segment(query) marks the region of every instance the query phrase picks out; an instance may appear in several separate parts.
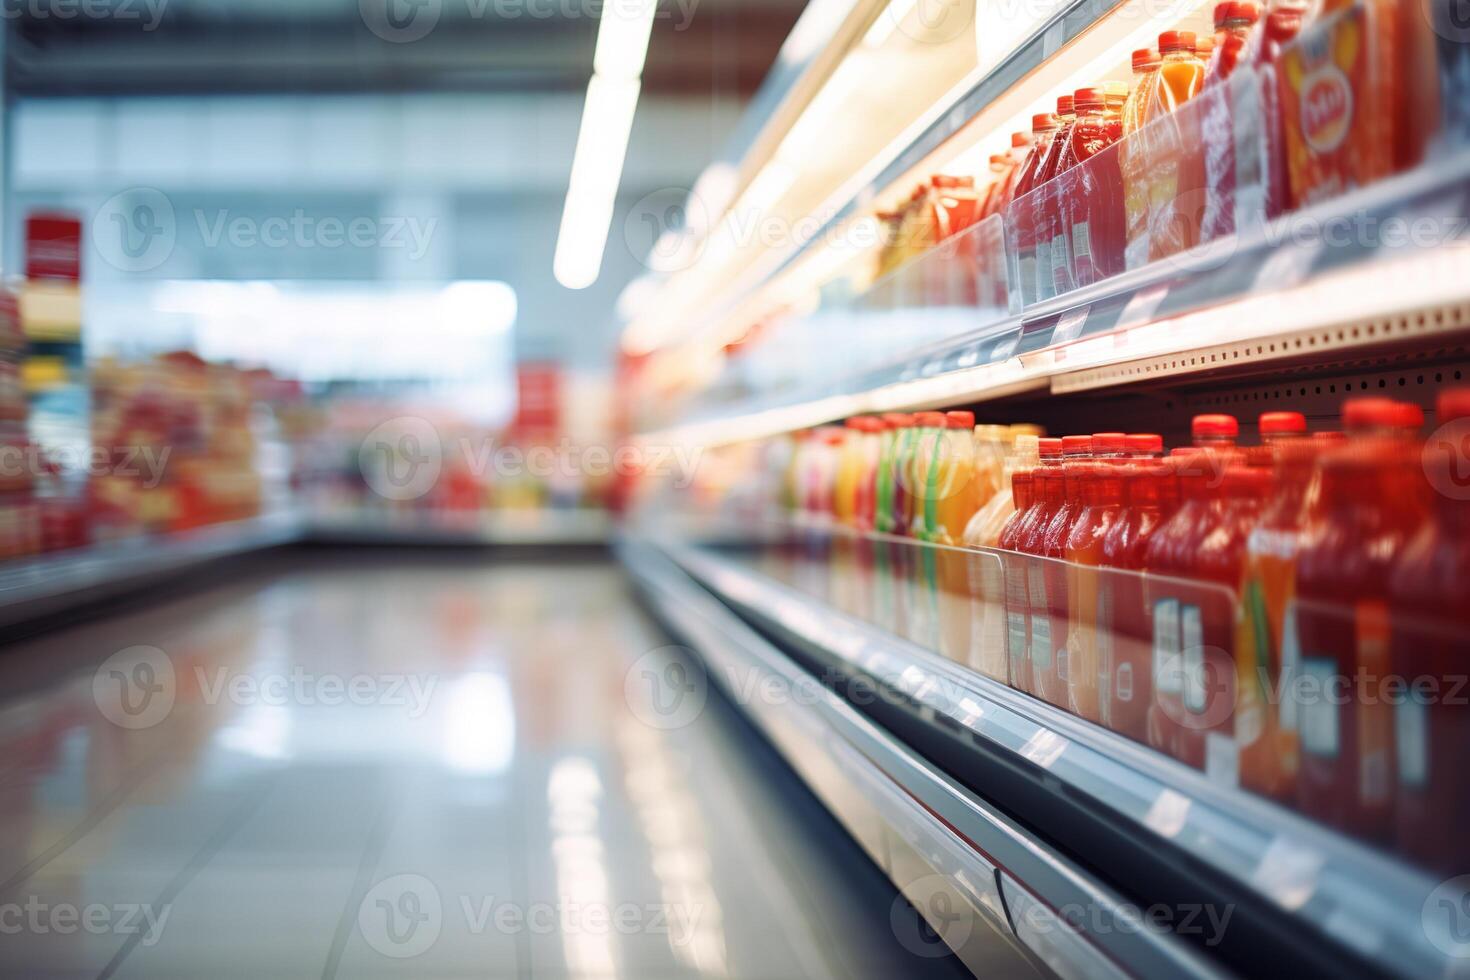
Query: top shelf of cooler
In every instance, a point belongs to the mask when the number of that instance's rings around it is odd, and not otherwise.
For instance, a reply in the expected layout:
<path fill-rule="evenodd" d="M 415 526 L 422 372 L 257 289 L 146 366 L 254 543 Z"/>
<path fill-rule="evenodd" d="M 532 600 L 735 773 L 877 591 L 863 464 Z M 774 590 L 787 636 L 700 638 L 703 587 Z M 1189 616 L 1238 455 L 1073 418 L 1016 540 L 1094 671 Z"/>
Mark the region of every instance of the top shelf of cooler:
<path fill-rule="evenodd" d="M 1414 170 L 1265 222 L 1254 222 L 1173 255 L 1047 297 L 1022 281 L 1016 218 L 1055 194 L 1034 194 L 902 267 L 860 295 L 826 302 L 813 313 L 783 322 L 683 413 L 685 420 L 643 438 L 713 445 L 769 435 L 865 413 L 971 403 L 1033 391 L 1071 392 L 1131 383 L 1285 367 L 1306 360 L 1321 365 L 1401 344 L 1435 343 L 1470 326 L 1470 251 L 1465 219 L 1470 213 L 1470 153 L 1438 155 Z"/>

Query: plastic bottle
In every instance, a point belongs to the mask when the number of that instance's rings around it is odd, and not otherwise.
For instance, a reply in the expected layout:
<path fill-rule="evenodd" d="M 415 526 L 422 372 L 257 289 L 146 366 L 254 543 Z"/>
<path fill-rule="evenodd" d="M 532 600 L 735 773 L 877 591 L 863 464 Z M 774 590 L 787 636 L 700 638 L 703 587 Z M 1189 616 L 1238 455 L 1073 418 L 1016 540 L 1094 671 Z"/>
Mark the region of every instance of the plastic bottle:
<path fill-rule="evenodd" d="M 1059 123 L 1056 116 L 1044 113 L 1033 116 L 1032 148 L 1020 171 L 1013 193 L 1010 220 L 1014 223 L 1016 246 L 1016 272 L 1023 296 L 1030 300 L 1038 299 L 1043 271 L 1048 285 L 1051 277 L 1050 230 L 1037 222 L 1045 209 L 1038 206 L 1039 195 L 1031 195 L 1041 184 L 1041 177 L 1054 145 Z"/>
<path fill-rule="evenodd" d="M 933 540 L 937 484 L 931 480 L 937 475 L 943 437 L 948 424 L 943 412 L 917 412 L 916 419 L 917 435 L 915 441 L 912 460 L 908 469 L 911 511 L 908 523 L 910 536 L 923 541 Z"/>
<path fill-rule="evenodd" d="M 1028 571 L 1032 605 L 1032 683 L 1036 696 L 1063 708 L 1068 708 L 1068 671 L 1066 643 L 1069 623 L 1068 570 L 1064 563 L 1066 542 L 1083 508 L 1083 491 L 1093 478 L 1090 436 L 1074 435 L 1063 438 L 1063 462 L 1059 480 L 1054 475 L 1048 482 L 1049 500 L 1056 500 L 1056 505 L 1045 525 L 1034 530 L 1028 549 L 1032 554 L 1054 560 L 1033 562 Z"/>
<path fill-rule="evenodd" d="M 1059 168 L 1059 174 L 1078 169 L 1061 191 L 1062 240 L 1054 245 L 1053 260 L 1070 258 L 1070 267 L 1054 278 L 1058 293 L 1073 284 L 1087 285 L 1123 270 L 1126 239 L 1120 167 L 1116 154 L 1102 155 L 1122 135 L 1119 112 L 1108 110 L 1106 90 L 1100 86 L 1078 89 L 1074 97 L 1076 112 Z"/>
<path fill-rule="evenodd" d="M 1418 495 L 1414 472 L 1403 466 L 1398 438 L 1367 431 L 1323 456 L 1321 467 L 1321 504 L 1303 535 L 1297 558 L 1297 628 L 1301 657 L 1299 808 L 1306 814 L 1368 840 L 1386 842 L 1393 838 L 1394 713 L 1378 686 L 1391 674 L 1388 593 L 1391 564 L 1418 528 L 1421 511 L 1408 503 Z"/>
<path fill-rule="evenodd" d="M 1011 163 L 1001 192 L 992 202 L 990 213 L 995 214 L 1003 213 L 1016 197 L 1016 188 L 1023 174 L 1025 162 L 1031 157 L 1034 146 L 1034 135 L 1018 132 L 1012 134 L 1010 155 Z"/>
<path fill-rule="evenodd" d="M 1206 449 L 1227 449 L 1235 446 L 1239 431 L 1238 420 L 1233 416 L 1222 414 L 1204 414 L 1193 417 L 1191 427 L 1193 446 Z"/>
<path fill-rule="evenodd" d="M 855 496 L 854 525 L 864 532 L 874 530 L 876 518 L 877 481 L 884 437 L 888 429 L 886 422 L 880 417 L 862 417 L 860 426 L 861 440 L 860 467 Z"/>
<path fill-rule="evenodd" d="M 1039 465 L 1028 475 L 1017 474 L 1013 479 L 1013 487 L 1016 492 L 1017 511 L 1007 523 L 998 541 L 999 547 L 1009 551 L 1004 560 L 1006 592 L 1007 638 L 1010 684 L 1019 690 L 1034 692 L 1031 663 L 1033 609 L 1030 584 L 1033 561 L 1028 550 L 1037 527 L 1044 527 L 1048 517 L 1060 503 L 1062 495 L 1061 467 L 1062 459 L 1062 439 L 1042 437 L 1038 442 Z M 1044 607 L 1035 614 L 1045 620 Z M 1043 623 L 1042 630 L 1046 629 L 1049 621 Z"/>
<path fill-rule="evenodd" d="M 1216 5 L 1216 15 L 1218 20 L 1215 49 L 1207 66 L 1206 86 L 1220 85 L 1229 78 L 1245 57 L 1255 27 L 1261 16 L 1260 5 L 1252 0 L 1237 0 Z"/>
<path fill-rule="evenodd" d="M 902 487 L 897 479 L 898 465 L 902 445 L 911 435 L 914 420 L 910 414 L 890 413 L 883 417 L 886 426 L 882 438 L 876 480 L 875 509 L 875 529 L 884 533 L 898 533 L 899 526 L 896 521 L 896 516 L 902 509 Z"/>
<path fill-rule="evenodd" d="M 1154 97 L 1153 91 L 1161 58 L 1159 52 L 1151 48 L 1134 50 L 1132 57 L 1133 84 L 1131 93 L 1125 103 L 1122 114 L 1122 130 L 1125 137 L 1139 130 L 1147 119 L 1147 107 Z"/>
<path fill-rule="evenodd" d="M 866 422 L 861 418 L 855 417 L 846 420 L 837 453 L 832 502 L 832 512 L 838 522 L 851 526 L 856 523 L 857 487 L 861 476 L 864 448 L 861 437 Z"/>
<path fill-rule="evenodd" d="M 1016 436 L 1012 450 L 1005 460 L 1001 487 L 975 515 L 966 527 L 963 543 L 971 547 L 999 547 L 1002 530 L 1021 506 L 1020 499 L 1023 493 L 1029 504 L 1030 496 L 1030 473 L 1039 463 L 1039 437 L 1029 434 Z M 1023 476 L 1024 489 L 1019 493 L 1015 490 L 1017 476 Z"/>
<path fill-rule="evenodd" d="M 1071 711 L 1092 721 L 1100 721 L 1099 700 L 1101 669 L 1098 638 L 1100 593 L 1098 567 L 1104 563 L 1103 548 L 1105 537 L 1119 518 L 1123 505 L 1123 468 L 1116 463 L 1096 462 L 1090 466 L 1090 478 L 1084 481 L 1083 507 L 1067 539 L 1065 556 L 1069 564 L 1068 588 L 1069 628 L 1066 644 L 1068 704 Z M 1121 451 L 1122 433 L 1093 436 L 1094 455 L 1107 451 L 1114 441 Z"/>
<path fill-rule="evenodd" d="M 1389 585 L 1393 672 L 1405 679 L 1407 690 L 1394 709 L 1397 788 L 1395 839 L 1399 853 L 1446 876 L 1461 873 L 1470 863 L 1470 782 L 1464 777 L 1470 765 L 1470 708 L 1463 697 L 1452 697 L 1450 687 L 1461 684 L 1465 669 L 1465 637 L 1470 634 L 1470 602 L 1466 602 L 1466 583 L 1470 581 L 1470 493 L 1462 492 L 1467 486 L 1465 431 L 1470 422 L 1470 388 L 1443 391 L 1436 403 L 1436 420 L 1441 427 L 1458 423 L 1457 427 L 1432 438 L 1423 453 L 1424 471 L 1435 489 L 1429 515 L 1395 563 Z"/>
<path fill-rule="evenodd" d="M 1133 465 L 1124 470 L 1125 506 L 1104 537 L 1101 564 L 1112 570 L 1101 575 L 1098 614 L 1099 720 L 1110 729 L 1143 743 L 1147 737 L 1148 710 L 1152 701 L 1152 618 L 1146 606 L 1143 578 L 1141 574 L 1150 540 L 1179 507 L 1179 487 L 1175 468 L 1162 462 L 1146 462 Z"/>
<path fill-rule="evenodd" d="M 945 414 L 946 427 L 940 440 L 935 469 L 930 479 L 933 488 L 925 522 L 927 540 L 948 545 L 961 544 L 965 527 L 980 505 L 980 485 L 976 477 L 975 433 L 974 413 L 969 411 L 951 411 Z"/>
<path fill-rule="evenodd" d="M 1179 107 L 1197 95 L 1204 82 L 1205 66 L 1196 53 L 1196 38 L 1192 31 L 1166 31 L 1159 36 L 1158 42 L 1161 59 L 1152 100 L 1145 121 L 1175 112 Z"/>
<path fill-rule="evenodd" d="M 1236 735 L 1240 753 L 1240 783 L 1246 789 L 1281 802 L 1294 802 L 1299 751 L 1296 703 L 1287 698 L 1286 686 L 1297 676 L 1300 658 L 1295 620 L 1296 560 L 1318 462 L 1326 447 L 1321 440 L 1297 437 L 1276 441 L 1275 489 L 1247 543 L 1236 615 L 1235 652 L 1237 675 Z"/>
<path fill-rule="evenodd" d="M 1054 178 L 1065 169 L 1063 162 L 1068 155 L 1070 137 L 1076 118 L 1075 95 L 1061 95 L 1057 100 L 1055 117 L 1057 124 L 1057 130 L 1038 169 L 1034 182 L 1032 187 L 1040 187 Z"/>
<path fill-rule="evenodd" d="M 1130 458 L 1144 460 L 1161 458 L 1163 453 L 1163 441 L 1161 435 L 1149 433 L 1127 434 L 1125 441 L 1126 453 Z"/>
<path fill-rule="evenodd" d="M 1265 412 L 1258 419 L 1258 426 L 1263 444 L 1269 445 L 1296 440 L 1307 436 L 1307 424 L 1305 416 L 1297 412 Z"/>
<path fill-rule="evenodd" d="M 999 197 L 1003 194 L 1010 171 L 1015 164 L 1009 154 L 992 154 L 989 158 L 990 182 L 981 200 L 978 219 L 983 220 L 996 212 Z"/>
<path fill-rule="evenodd" d="M 1261 95 L 1260 154 L 1257 175 L 1262 188 L 1263 220 L 1274 219 L 1291 206 L 1285 142 L 1282 133 L 1282 116 L 1279 64 L 1281 53 L 1301 32 L 1304 21 L 1300 10 L 1282 7 L 1271 11 L 1266 20 L 1264 30 L 1258 33 L 1260 44 L 1251 60 L 1256 67 Z"/>

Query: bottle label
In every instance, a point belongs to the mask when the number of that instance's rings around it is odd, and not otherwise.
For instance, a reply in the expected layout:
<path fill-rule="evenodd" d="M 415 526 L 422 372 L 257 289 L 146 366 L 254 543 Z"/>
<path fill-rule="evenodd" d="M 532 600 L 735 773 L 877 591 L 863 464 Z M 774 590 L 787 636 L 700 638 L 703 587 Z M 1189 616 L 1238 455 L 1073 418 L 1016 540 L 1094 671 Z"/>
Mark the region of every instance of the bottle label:
<path fill-rule="evenodd" d="M 1428 723 L 1426 706 L 1413 692 L 1409 692 L 1403 701 L 1395 706 L 1395 740 L 1397 755 L 1399 781 L 1405 785 L 1417 788 L 1423 788 L 1428 780 Z"/>
<path fill-rule="evenodd" d="M 1075 258 L 1080 260 L 1085 257 L 1090 258 L 1091 254 L 1090 243 L 1090 221 L 1083 220 L 1074 224 L 1072 230 L 1072 247 Z"/>
<path fill-rule="evenodd" d="M 1328 694 L 1334 688 L 1333 679 L 1337 676 L 1336 659 L 1324 656 L 1303 657 L 1302 668 L 1304 681 L 1308 682 L 1308 689 L 1320 693 L 1306 700 L 1300 710 L 1301 744 L 1305 751 L 1320 757 L 1335 758 L 1340 750 L 1339 713 Z"/>
<path fill-rule="evenodd" d="M 1045 570 L 1041 562 L 1031 562 L 1028 568 L 1028 579 L 1031 607 L 1033 614 L 1031 618 L 1031 657 L 1034 667 L 1042 670 L 1050 668 L 1053 656 L 1045 577 Z"/>
<path fill-rule="evenodd" d="M 1179 659 L 1179 602 L 1173 599 L 1166 599 L 1155 603 L 1153 614 L 1153 662 L 1154 688 L 1160 695 L 1181 693 L 1183 688 Z"/>

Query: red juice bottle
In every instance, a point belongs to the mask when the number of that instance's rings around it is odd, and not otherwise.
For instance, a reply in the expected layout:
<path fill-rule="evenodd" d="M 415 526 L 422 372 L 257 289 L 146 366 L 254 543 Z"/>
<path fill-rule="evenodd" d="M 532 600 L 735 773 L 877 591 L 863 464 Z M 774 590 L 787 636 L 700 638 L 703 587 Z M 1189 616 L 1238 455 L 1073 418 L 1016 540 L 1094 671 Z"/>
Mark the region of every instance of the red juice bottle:
<path fill-rule="evenodd" d="M 1179 506 L 1178 480 L 1174 468 L 1161 462 L 1147 461 L 1130 465 L 1124 475 L 1125 506 L 1104 536 L 1100 563 L 1111 570 L 1101 576 L 1098 618 L 1100 721 L 1108 728 L 1142 743 L 1147 739 L 1147 714 L 1152 700 L 1152 621 L 1145 602 L 1144 580 L 1140 573 L 1149 541 Z"/>
<path fill-rule="evenodd" d="M 1307 437 L 1307 423 L 1304 415 L 1297 412 L 1281 411 L 1263 413 L 1258 419 L 1258 426 L 1263 444 L 1270 445 Z"/>
<path fill-rule="evenodd" d="M 1088 285 L 1124 269 L 1125 223 L 1121 191 L 1122 175 L 1117 153 L 1103 153 L 1121 137 L 1121 103 L 1109 110 L 1107 92 L 1103 86 L 1078 89 L 1074 98 L 1076 113 L 1059 170 L 1064 173 L 1078 167 L 1063 195 L 1065 244 L 1077 285 Z"/>
<path fill-rule="evenodd" d="M 1064 709 L 1068 706 L 1067 685 L 1066 641 L 1068 633 L 1068 568 L 1064 562 L 1066 541 L 1083 508 L 1083 488 L 1092 481 L 1091 436 L 1073 435 L 1062 438 L 1064 459 L 1061 469 L 1059 501 L 1044 525 L 1032 533 L 1032 553 L 1053 560 L 1033 562 L 1029 570 L 1032 605 L 1032 678 L 1037 696 Z M 1058 481 L 1053 475 L 1049 485 L 1054 494 Z"/>
<path fill-rule="evenodd" d="M 1045 517 L 1060 502 L 1062 446 L 1060 438 L 1040 438 L 1038 442 L 1039 465 L 1031 471 L 1026 506 L 1021 508 L 1021 496 L 1017 496 L 1017 510 L 1000 534 L 999 546 L 1009 552 L 1004 557 L 1006 588 L 1007 642 L 1011 686 L 1031 693 L 1034 688 L 1031 669 L 1032 613 L 1030 572 L 1033 561 L 1028 549 L 1034 529 L 1044 524 Z"/>
<path fill-rule="evenodd" d="M 1330 448 L 1322 439 L 1297 437 L 1275 440 L 1275 489 L 1247 543 L 1236 614 L 1235 644 L 1237 705 L 1236 736 L 1239 747 L 1240 784 L 1253 792 L 1284 803 L 1294 802 L 1299 755 L 1297 705 L 1284 688 L 1298 675 L 1300 660 L 1296 623 L 1296 560 L 1313 493 L 1315 475 L 1322 453 Z M 1269 424 L 1265 415 L 1261 419 L 1263 435 Z"/>
<path fill-rule="evenodd" d="M 1201 648 L 1203 625 L 1197 602 L 1198 588 L 1191 580 L 1195 550 L 1219 521 L 1223 507 L 1222 488 L 1227 456 L 1219 451 L 1196 448 L 1169 458 L 1179 481 L 1181 505 L 1148 541 L 1143 560 L 1146 613 L 1152 624 L 1152 683 L 1154 700 L 1147 713 L 1147 743 L 1202 769 L 1204 762 L 1198 741 L 1187 738 L 1185 651 Z"/>
<path fill-rule="evenodd" d="M 1058 130 L 1057 117 L 1043 112 L 1032 117 L 1032 147 L 1020 170 L 1012 194 L 1009 221 L 1013 222 L 1016 245 L 1016 270 L 1023 297 L 1029 302 L 1037 299 L 1038 279 L 1043 260 L 1048 280 L 1050 276 L 1049 235 L 1042 236 L 1037 226 L 1037 207 L 1032 192 L 1040 186 L 1039 177 L 1053 146 Z"/>
<path fill-rule="evenodd" d="M 1301 677 L 1297 688 L 1301 751 L 1297 803 L 1305 814 L 1367 840 L 1390 841 L 1393 828 L 1393 713 L 1378 687 L 1390 673 L 1388 584 L 1393 558 L 1404 548 L 1420 522 L 1418 509 L 1404 504 L 1417 496 L 1395 438 L 1367 433 L 1326 454 L 1321 463 L 1321 504 L 1303 536 L 1296 564 L 1298 641 L 1301 653 Z"/>
<path fill-rule="evenodd" d="M 1100 721 L 1100 678 L 1102 674 L 1098 636 L 1101 595 L 1099 566 L 1104 565 L 1103 548 L 1105 537 L 1119 518 L 1123 507 L 1124 464 L 1111 460 L 1090 464 L 1091 477 L 1083 481 L 1083 507 L 1067 538 L 1065 556 L 1068 563 L 1068 633 L 1066 647 L 1068 705 L 1072 712 L 1089 720 Z M 1114 446 L 1121 452 L 1123 434 L 1103 434 L 1092 437 L 1095 456 Z"/>
<path fill-rule="evenodd" d="M 1038 243 L 1038 298 L 1044 299 L 1059 294 L 1058 279 L 1065 284 L 1070 282 L 1070 254 L 1066 241 L 1063 212 L 1066 194 L 1061 186 L 1051 182 L 1071 166 L 1063 163 L 1070 154 L 1071 134 L 1075 124 L 1074 97 L 1070 95 L 1058 96 L 1057 111 L 1058 129 L 1040 166 L 1033 186 L 1038 192 L 1032 196 L 1032 207 Z"/>
<path fill-rule="evenodd" d="M 1131 458 L 1143 460 L 1158 459 L 1163 455 L 1163 441 L 1161 435 L 1149 433 L 1127 434 L 1125 438 L 1126 454 Z"/>
<path fill-rule="evenodd" d="M 1193 553 L 1189 576 L 1202 584 L 1189 595 L 1191 606 L 1180 606 L 1185 712 L 1179 734 L 1182 755 L 1193 764 L 1201 766 L 1212 780 L 1231 787 L 1239 784 L 1239 755 L 1234 736 L 1237 673 L 1233 654 L 1237 587 L 1241 580 L 1249 536 L 1258 524 L 1273 485 L 1271 470 L 1261 465 L 1231 465 L 1225 470 L 1220 515 Z M 1198 639 L 1191 642 L 1191 620 L 1198 616 Z M 1267 450 L 1263 461 L 1269 461 L 1271 453 Z"/>
<path fill-rule="evenodd" d="M 1233 416 L 1222 414 L 1204 414 L 1193 417 L 1191 428 L 1193 445 L 1200 448 L 1211 449 L 1227 449 L 1235 446 L 1239 433 L 1239 425 L 1237 419 Z"/>
<path fill-rule="evenodd" d="M 1000 192 L 992 202 L 989 214 L 1002 214 L 1016 197 L 1016 188 L 1023 175 L 1025 162 L 1031 157 L 1035 143 L 1033 135 L 1016 131 L 1011 138 L 1010 163 L 1005 181 Z"/>
<path fill-rule="evenodd" d="M 1462 874 L 1470 865 L 1470 784 L 1464 777 L 1470 766 L 1470 711 L 1463 694 L 1466 659 L 1465 637 L 1470 634 L 1470 608 L 1465 587 L 1470 575 L 1470 476 L 1465 470 L 1470 451 L 1470 388 L 1442 392 L 1435 407 L 1439 429 L 1423 451 L 1424 472 L 1434 490 L 1429 516 L 1394 564 L 1389 585 L 1393 668 L 1405 688 L 1394 707 L 1397 790 L 1394 834 L 1397 850 L 1415 862 L 1445 875 Z"/>

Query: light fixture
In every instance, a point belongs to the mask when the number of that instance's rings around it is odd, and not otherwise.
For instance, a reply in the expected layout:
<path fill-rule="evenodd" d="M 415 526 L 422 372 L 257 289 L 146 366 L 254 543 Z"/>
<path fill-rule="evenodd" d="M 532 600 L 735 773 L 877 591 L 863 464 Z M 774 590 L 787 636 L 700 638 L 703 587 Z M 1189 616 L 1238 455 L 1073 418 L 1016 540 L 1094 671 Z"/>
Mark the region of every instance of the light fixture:
<path fill-rule="evenodd" d="M 600 23 L 594 58 L 594 74 L 589 82 L 554 259 L 553 272 L 558 282 L 569 289 L 582 289 L 594 284 L 599 274 L 641 86 L 641 77 L 658 0 L 639 0 L 633 5 L 605 5 Z"/>

